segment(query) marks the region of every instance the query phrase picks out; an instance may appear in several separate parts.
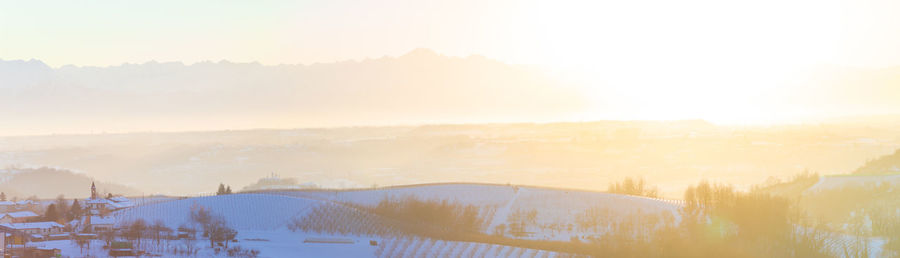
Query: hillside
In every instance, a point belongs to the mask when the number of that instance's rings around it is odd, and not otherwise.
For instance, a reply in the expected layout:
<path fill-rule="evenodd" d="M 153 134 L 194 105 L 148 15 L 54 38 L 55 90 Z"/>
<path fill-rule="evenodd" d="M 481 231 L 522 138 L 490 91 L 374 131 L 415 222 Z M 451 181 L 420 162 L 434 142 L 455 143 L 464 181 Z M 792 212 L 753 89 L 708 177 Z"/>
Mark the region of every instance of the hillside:
<path fill-rule="evenodd" d="M 484 223 L 481 229 L 483 233 L 491 234 L 502 228 L 507 228 L 514 224 L 522 224 L 520 235 L 515 232 L 509 232 L 517 238 L 569 241 L 572 236 L 591 236 L 605 233 L 607 229 L 579 220 L 592 212 L 603 212 L 606 221 L 615 222 L 621 221 L 630 216 L 640 214 L 653 214 L 663 217 L 668 217 L 674 222 L 678 221 L 679 203 L 672 201 L 598 192 L 518 186 L 454 183 L 404 186 L 370 190 L 325 191 L 299 191 L 273 192 L 278 194 L 360 205 L 364 207 L 373 207 L 386 198 L 401 198 L 412 196 L 428 200 L 445 200 L 479 207 Z"/>
<path fill-rule="evenodd" d="M 236 194 L 232 195 L 190 198 L 163 202 L 141 206 L 122 211 L 114 215 L 118 224 L 128 223 L 138 218 L 152 223 L 158 220 L 171 228 L 190 225 L 189 215 L 191 208 L 195 204 L 209 208 L 216 214 L 224 216 L 229 225 L 238 230 L 271 231 L 286 231 L 288 222 L 293 218 L 304 215 L 312 207 L 322 202 L 313 200 L 272 195 L 254 194 Z"/>
<path fill-rule="evenodd" d="M 792 126 L 765 128 L 740 128 L 712 125 L 699 121 L 597 121 L 580 123 L 431 125 L 415 126 L 237 130 L 191 132 L 29 136 L 25 137 L 0 137 L 0 166 L 49 166 L 84 172 L 98 180 L 132 186 L 148 194 L 191 195 L 206 191 L 214 191 L 220 182 L 239 190 L 272 173 L 298 180 L 291 187 L 352 188 L 440 182 L 473 182 L 561 187 L 604 191 L 608 184 L 629 176 L 651 178 L 663 196 L 680 199 L 686 186 L 702 176 L 744 188 L 761 182 L 768 177 L 784 178 L 805 169 L 823 174 L 846 173 L 860 167 L 865 161 L 895 151 L 900 144 L 900 127 L 870 128 L 852 125 L 842 126 Z"/>
<path fill-rule="evenodd" d="M 388 196 L 415 196 L 428 200 L 443 200 L 477 206 L 487 225 L 516 223 L 514 214 L 519 211 L 560 209 L 561 213 L 539 213 L 536 222 L 528 222 L 533 235 L 523 236 L 508 235 L 514 238 L 551 240 L 565 242 L 586 232 L 580 229 L 562 226 L 553 230 L 544 227 L 542 223 L 576 224 L 577 214 L 591 207 L 601 207 L 611 210 L 611 217 L 630 215 L 639 211 L 647 214 L 674 212 L 679 205 L 665 201 L 611 194 L 543 188 L 476 184 L 436 184 L 396 187 L 385 189 L 336 191 L 310 190 L 246 193 L 181 199 L 151 203 L 113 213 L 117 226 L 125 226 L 138 219 L 153 223 L 159 221 L 170 228 L 192 226 L 189 216 L 192 206 L 202 206 L 223 217 L 231 228 L 237 229 L 241 247 L 262 250 L 261 257 L 276 257 L 280 254 L 297 253 L 344 253 L 356 256 L 388 257 L 455 256 L 519 257 L 524 256 L 557 257 L 559 252 L 493 243 L 441 240 L 415 235 L 405 231 L 412 223 L 382 217 L 369 209 Z M 308 239 L 323 238 L 347 239 L 355 243 L 343 247 L 331 245 L 298 244 Z M 381 243 L 376 247 L 363 244 L 373 239 Z M 563 220 L 551 221 L 553 215 Z M 568 200 L 556 203 L 552 200 Z M 491 231 L 485 230 L 486 237 Z"/>
<path fill-rule="evenodd" d="M 852 172 L 853 174 L 864 175 L 875 175 L 896 174 L 900 174 L 900 148 L 892 154 L 883 156 L 873 160 L 868 161 L 861 167 Z"/>
<path fill-rule="evenodd" d="M 80 198 L 87 197 L 91 194 L 88 190 L 91 184 L 94 180 L 86 175 L 75 173 L 71 171 L 44 167 L 33 169 L 24 169 L 18 168 L 12 169 L 0 170 L 0 191 L 4 191 L 9 198 L 17 197 L 20 198 L 26 198 L 31 196 L 35 196 L 46 199 L 55 198 L 59 195 L 63 195 L 69 198 Z M 134 196 L 142 193 L 134 188 L 117 184 L 98 181 L 96 181 L 97 188 L 100 193 L 112 193 L 118 195 Z"/>

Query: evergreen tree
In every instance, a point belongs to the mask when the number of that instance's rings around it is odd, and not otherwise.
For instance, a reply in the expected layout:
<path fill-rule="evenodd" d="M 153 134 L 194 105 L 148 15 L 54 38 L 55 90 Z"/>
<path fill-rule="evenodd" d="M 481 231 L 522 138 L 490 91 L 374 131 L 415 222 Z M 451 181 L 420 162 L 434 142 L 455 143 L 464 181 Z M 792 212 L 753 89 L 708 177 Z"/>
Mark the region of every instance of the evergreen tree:
<path fill-rule="evenodd" d="M 58 216 L 61 219 L 65 219 L 69 216 L 67 216 L 69 208 L 68 202 L 65 198 L 64 195 L 60 195 L 57 197 L 56 204 L 56 208 Z"/>
<path fill-rule="evenodd" d="M 226 189 L 225 188 L 224 184 L 220 183 L 220 184 L 216 193 L 216 195 L 221 195 L 225 194 Z"/>
<path fill-rule="evenodd" d="M 44 219 L 47 221 L 57 221 L 59 217 L 58 216 L 55 204 L 50 204 L 47 208 L 47 209 L 44 215 Z"/>
<path fill-rule="evenodd" d="M 81 216 L 82 212 L 81 206 L 80 205 L 77 199 L 75 199 L 72 204 L 67 215 L 67 219 L 71 221 Z"/>
<path fill-rule="evenodd" d="M 6 198 L 5 192 L 0 192 L 0 201 L 4 201 L 8 200 Z"/>
<path fill-rule="evenodd" d="M 232 194 L 232 190 L 231 190 L 230 186 L 227 186 L 225 192 L 225 194 Z"/>

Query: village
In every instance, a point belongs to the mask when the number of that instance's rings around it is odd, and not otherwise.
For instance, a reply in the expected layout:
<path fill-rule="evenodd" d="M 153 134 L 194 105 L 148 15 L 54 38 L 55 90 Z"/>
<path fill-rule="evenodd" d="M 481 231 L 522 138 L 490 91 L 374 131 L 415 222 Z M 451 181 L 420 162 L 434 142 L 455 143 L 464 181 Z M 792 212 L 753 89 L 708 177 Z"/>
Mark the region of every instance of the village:
<path fill-rule="evenodd" d="M 0 252 L 6 257 L 61 257 L 61 250 L 57 248 L 37 247 L 29 243 L 57 240 L 70 240 L 77 245 L 86 245 L 91 241 L 105 236 L 109 245 L 102 248 L 109 249 L 110 256 L 127 256 L 136 254 L 130 243 L 118 240 L 122 234 L 114 227 L 115 221 L 110 213 L 132 207 L 136 204 L 124 196 L 116 196 L 109 192 L 105 197 L 98 194 L 96 187 L 92 182 L 90 199 L 66 199 L 62 196 L 54 200 L 39 200 L 34 197 L 23 200 L 6 200 L 5 194 L 0 194 L 0 231 L 6 236 L 0 239 Z"/>

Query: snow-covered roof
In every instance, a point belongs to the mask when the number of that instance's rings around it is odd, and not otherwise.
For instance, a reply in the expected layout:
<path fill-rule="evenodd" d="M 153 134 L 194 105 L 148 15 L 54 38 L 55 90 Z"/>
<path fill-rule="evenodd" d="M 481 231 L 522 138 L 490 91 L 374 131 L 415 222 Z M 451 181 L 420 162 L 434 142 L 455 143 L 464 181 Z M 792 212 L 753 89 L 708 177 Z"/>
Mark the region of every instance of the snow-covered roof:
<path fill-rule="evenodd" d="M 15 205 L 15 203 L 10 201 L 0 201 L 0 206 L 6 206 Z"/>
<path fill-rule="evenodd" d="M 7 216 L 7 215 L 14 218 L 21 218 L 36 217 L 40 216 L 30 211 L 19 211 L 17 212 L 13 212 L 0 214 L 0 218 Z"/>
<path fill-rule="evenodd" d="M 60 228 L 65 227 L 57 222 L 29 222 L 27 223 L 8 223 L 0 224 L 0 227 L 4 227 L 16 230 L 31 229 L 43 229 Z"/>
<path fill-rule="evenodd" d="M 135 206 L 132 201 L 124 197 L 113 197 L 109 199 L 100 198 L 94 199 L 89 199 L 85 200 L 85 203 L 90 204 L 102 204 L 107 206 L 113 209 L 118 209 L 127 208 Z"/>
<path fill-rule="evenodd" d="M 90 204 L 106 204 L 110 203 L 110 201 L 106 199 L 101 198 L 98 198 L 94 199 L 87 199 L 85 202 L 85 203 Z"/>
<path fill-rule="evenodd" d="M 24 205 L 33 204 L 34 202 L 30 200 L 23 200 L 15 202 L 17 205 Z"/>
<path fill-rule="evenodd" d="M 109 205 L 112 206 L 113 209 L 119 209 L 126 208 L 134 206 L 134 204 L 129 201 L 130 202 L 110 202 Z"/>
<path fill-rule="evenodd" d="M 116 196 L 108 199 L 114 202 L 130 202 L 130 200 L 128 198 L 120 196 Z"/>
<path fill-rule="evenodd" d="M 91 223 L 89 224 L 94 225 L 111 225 L 115 223 L 115 219 L 111 216 L 102 217 L 100 216 L 92 216 L 90 217 Z"/>

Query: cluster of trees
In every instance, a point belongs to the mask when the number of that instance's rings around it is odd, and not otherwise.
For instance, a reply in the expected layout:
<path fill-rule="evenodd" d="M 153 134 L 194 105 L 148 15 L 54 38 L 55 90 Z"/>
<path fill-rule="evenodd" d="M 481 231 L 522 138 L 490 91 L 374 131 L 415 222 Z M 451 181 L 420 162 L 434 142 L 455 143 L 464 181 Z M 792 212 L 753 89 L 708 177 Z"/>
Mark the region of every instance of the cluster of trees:
<path fill-rule="evenodd" d="M 533 226 L 537 224 L 537 219 L 538 211 L 534 209 L 530 210 L 516 210 L 511 213 L 508 218 L 509 225 L 499 224 L 495 230 L 495 234 L 503 235 L 507 232 L 514 236 L 519 237 L 525 236 L 529 233 L 527 232 L 528 226 Z"/>
<path fill-rule="evenodd" d="M 81 216 L 85 211 L 81 206 L 77 199 L 73 200 L 69 206 L 69 201 L 62 195 L 59 195 L 54 203 L 48 205 L 44 213 L 43 217 L 43 221 L 54 221 L 61 222 L 61 224 L 66 224 L 64 222 L 73 220 Z"/>
<path fill-rule="evenodd" d="M 431 231 L 437 231 L 441 233 L 460 234 L 479 232 L 482 228 L 484 220 L 479 213 L 479 207 L 472 205 L 465 205 L 455 202 L 451 202 L 447 200 L 423 200 L 413 196 L 409 196 L 402 198 L 394 198 L 388 197 L 380 201 L 374 210 L 377 215 L 415 225 L 423 229 Z"/>
<path fill-rule="evenodd" d="M 601 209 L 590 209 L 576 218 L 579 228 L 606 232 L 596 237 L 580 239 L 574 238 L 567 242 L 518 239 L 505 238 L 499 235 L 470 237 L 481 242 L 573 253 L 599 257 L 830 257 L 835 250 L 825 241 L 834 236 L 821 226 L 810 222 L 794 203 L 785 198 L 758 192 L 737 191 L 732 186 L 701 182 L 685 190 L 685 204 L 678 217 L 668 213 L 643 213 L 639 211 L 612 219 Z M 854 256 L 866 252 L 853 252 Z"/>
<path fill-rule="evenodd" d="M 223 184 L 221 182 L 216 193 L 216 195 L 223 195 L 232 194 L 232 190 L 231 190 L 230 186 L 231 185 L 227 186 Z"/>
<path fill-rule="evenodd" d="M 204 206 L 194 203 L 191 208 L 190 213 L 190 220 L 201 228 L 204 236 L 207 237 L 210 243 L 210 248 L 214 247 L 216 243 L 224 243 L 224 246 L 227 250 L 229 241 L 234 240 L 238 232 L 228 226 L 226 221 L 222 215 L 214 214 Z"/>
<path fill-rule="evenodd" d="M 659 257 L 663 256 L 684 257 L 829 257 L 829 251 L 825 244 L 825 233 L 817 228 L 805 222 L 795 206 L 788 199 L 763 193 L 738 191 L 729 185 L 711 184 L 704 181 L 685 190 L 685 206 L 681 212 L 681 223 L 662 223 L 648 234 L 637 234 L 632 230 L 615 230 L 608 235 L 616 241 L 600 241 L 601 248 L 596 251 L 602 254 L 623 257 Z M 641 227 L 651 223 L 638 221 L 635 226 Z M 642 219 L 641 215 L 631 215 L 627 219 Z"/>
<path fill-rule="evenodd" d="M 173 230 L 167 227 L 163 221 L 157 220 L 150 224 L 139 218 L 125 223 L 118 230 L 107 230 L 96 232 L 102 241 L 104 241 L 107 247 L 113 246 L 115 242 L 122 238 L 131 242 L 131 246 L 140 249 L 145 247 L 142 245 L 145 239 L 152 240 L 158 248 L 162 244 L 162 240 L 166 240 L 171 239 Z M 76 236 L 73 240 L 81 249 L 82 254 L 86 246 L 90 250 L 90 237 Z"/>
<path fill-rule="evenodd" d="M 630 177 L 626 177 L 622 182 L 609 183 L 608 192 L 613 193 L 639 196 L 643 196 L 653 198 L 659 198 L 659 191 L 657 187 L 648 185 L 642 177 L 635 180 Z"/>
<path fill-rule="evenodd" d="M 25 199 L 33 202 L 37 202 L 39 200 L 36 195 L 33 195 Z M 6 192 L 0 192 L 0 201 L 8 201 L 7 197 L 5 193 Z M 19 200 L 20 199 L 16 196 L 13 196 L 9 201 L 15 202 Z"/>
<path fill-rule="evenodd" d="M 324 203 L 313 208 L 302 217 L 298 218 L 293 218 L 287 225 L 288 229 L 295 231 L 338 234 L 345 235 L 353 234 L 356 235 L 377 235 L 381 236 L 392 235 L 396 235 L 400 232 L 393 226 L 397 222 L 384 219 L 372 213 L 362 209 L 329 203 Z"/>
<path fill-rule="evenodd" d="M 843 233 L 856 236 L 853 245 L 859 247 L 855 249 L 866 249 L 865 243 L 869 237 L 880 237 L 888 240 L 884 250 L 900 255 L 900 208 L 900 189 L 888 182 L 882 182 L 877 184 L 873 183 L 856 185 L 850 185 L 839 188 L 822 190 L 804 195 L 799 202 L 810 215 L 816 218 L 833 230 L 843 231 Z"/>

